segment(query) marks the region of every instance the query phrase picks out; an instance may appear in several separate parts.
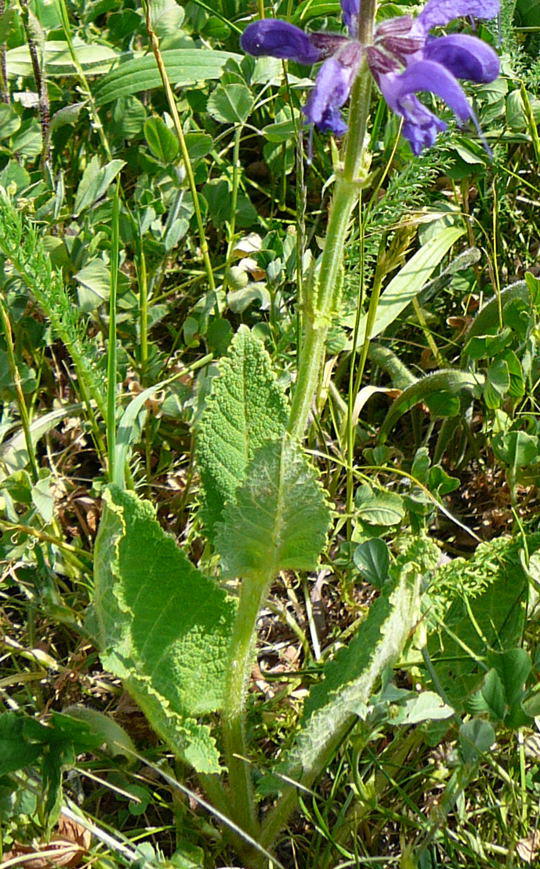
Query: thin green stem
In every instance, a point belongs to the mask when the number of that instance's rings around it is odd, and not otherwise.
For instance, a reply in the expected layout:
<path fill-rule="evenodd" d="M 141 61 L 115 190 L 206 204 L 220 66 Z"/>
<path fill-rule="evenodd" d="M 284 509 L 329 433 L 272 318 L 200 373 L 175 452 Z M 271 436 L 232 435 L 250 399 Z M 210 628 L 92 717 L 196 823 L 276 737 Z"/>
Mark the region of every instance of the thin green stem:
<path fill-rule="evenodd" d="M 359 194 L 366 177 L 366 161 L 365 142 L 371 94 L 371 76 L 365 58 L 352 89 L 349 119 L 349 131 L 346 139 L 342 172 L 337 177 L 329 218 L 326 238 L 317 281 L 305 292 L 304 331 L 297 381 L 293 396 L 288 429 L 291 435 L 300 441 L 307 426 L 310 409 L 318 388 L 325 355 L 325 347 L 328 330 L 339 305 L 344 246 L 346 241 L 350 217 L 359 198 Z M 364 45 L 372 42 L 376 0 L 368 0 L 362 7 L 361 19 L 359 23 L 359 39 Z"/>
<path fill-rule="evenodd" d="M 214 275 L 205 230 L 195 178 L 175 97 L 160 50 L 159 41 L 153 29 L 149 4 L 144 0 L 143 5 L 145 13 L 146 27 L 151 46 L 156 62 L 180 147 L 187 178 L 191 193 L 198 230 L 200 249 L 210 290 L 214 293 L 216 300 L 216 313 L 219 314 L 219 310 Z"/>
<path fill-rule="evenodd" d="M 38 481 L 39 477 L 39 471 L 35 455 L 30 426 L 30 420 L 25 398 L 22 387 L 22 383 L 16 358 L 12 329 L 8 313 L 3 299 L 0 299 L 0 315 L 2 322 L 6 343 L 8 365 L 15 390 L 17 398 L 17 402 L 31 471 L 31 475 L 34 483 Z"/>
<path fill-rule="evenodd" d="M 238 197 L 240 174 L 240 155 L 239 157 L 242 130 L 242 126 L 238 125 L 235 129 L 232 164 L 233 170 L 232 179 L 231 202 L 230 216 L 228 223 L 228 246 L 227 250 L 225 274 L 223 284 L 224 291 L 226 291 L 228 283 L 228 272 L 233 256 L 236 228 L 236 220 Z"/>
<path fill-rule="evenodd" d="M 260 607 L 266 596 L 271 578 L 266 576 L 242 579 L 238 606 L 231 643 L 231 655 L 227 672 L 227 680 L 223 713 L 223 736 L 225 756 L 228 769 L 232 806 L 231 815 L 234 821 L 251 835 L 257 835 L 258 825 L 256 818 L 251 769 L 247 757 L 247 746 L 245 732 L 245 703 L 248 681 L 251 669 L 256 635 L 255 626 Z"/>
<path fill-rule="evenodd" d="M 359 390 L 365 367 L 368 355 L 371 338 L 373 331 L 378 306 L 385 272 L 384 268 L 378 268 L 375 273 L 370 296 L 370 300 L 367 314 L 363 341 L 356 374 L 355 393 Z"/>
<path fill-rule="evenodd" d="M 51 157 L 50 140 L 50 105 L 43 61 L 44 54 L 40 49 L 40 42 L 43 37 L 38 23 L 35 17 L 30 18 L 29 7 L 29 0 L 20 0 L 21 15 L 31 61 L 36 86 L 38 93 L 38 109 L 40 120 L 42 143 L 41 165 L 43 170 L 50 166 Z"/>
<path fill-rule="evenodd" d="M 117 181 L 114 191 L 112 216 L 111 267 L 110 295 L 109 304 L 109 332 L 107 354 L 107 418 L 106 422 L 107 432 L 108 472 L 110 480 L 114 479 L 116 443 L 116 404 L 117 382 L 117 299 L 119 260 L 119 224 L 120 198 L 119 185 Z"/>
<path fill-rule="evenodd" d="M 345 144 L 343 171 L 337 176 L 318 280 L 305 290 L 304 333 L 297 381 L 293 397 L 288 429 L 293 437 L 300 440 L 303 436 L 308 422 L 309 412 L 319 385 L 321 371 L 324 363 L 326 338 L 333 314 L 337 312 L 340 294 L 344 247 L 346 241 L 351 214 L 359 199 L 361 190 L 367 175 L 365 140 L 370 106 L 371 78 L 365 57 L 352 90 L 349 120 L 349 130 Z M 282 796 L 264 824 L 259 842 L 269 848 L 297 805 L 298 795 L 296 785 L 285 786 Z M 339 731 L 321 753 L 309 769 L 305 770 L 300 782 L 304 787 L 310 787 L 338 746 L 345 733 Z M 362 0 L 359 24 L 359 40 L 364 46 L 372 43 L 377 0 Z"/>
<path fill-rule="evenodd" d="M 7 60 L 6 53 L 7 47 L 5 41 L 0 41 L 0 101 L 9 104 L 9 93 L 7 71 Z M 4 14 L 6 6 L 5 5 L 5 0 L 0 0 L 0 18 Z"/>
<path fill-rule="evenodd" d="M 364 294 L 365 261 L 364 257 L 365 247 L 365 225 L 362 212 L 362 199 L 360 195 L 359 206 L 360 217 L 359 222 L 359 290 L 353 335 L 353 342 L 349 372 L 347 411 L 346 424 L 346 452 L 347 456 L 346 489 L 346 511 L 349 517 L 348 522 L 348 538 L 350 539 L 352 530 L 351 526 L 354 494 L 354 451 L 356 436 L 356 427 L 354 423 L 354 408 L 357 392 L 355 388 L 355 372 L 356 350 L 363 306 Z"/>
<path fill-rule="evenodd" d="M 138 241 L 137 262 L 137 273 L 139 292 L 139 326 L 140 354 L 139 361 L 140 365 L 141 381 L 144 386 L 146 377 L 146 372 L 148 361 L 148 279 L 146 259 L 142 237 Z"/>

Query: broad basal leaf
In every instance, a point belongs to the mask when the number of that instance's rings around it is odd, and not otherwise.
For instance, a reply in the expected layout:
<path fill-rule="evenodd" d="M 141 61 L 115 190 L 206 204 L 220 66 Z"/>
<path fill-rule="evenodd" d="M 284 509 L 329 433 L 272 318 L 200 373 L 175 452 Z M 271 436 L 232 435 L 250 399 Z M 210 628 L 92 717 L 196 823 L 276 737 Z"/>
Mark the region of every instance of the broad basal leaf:
<path fill-rule="evenodd" d="M 241 328 L 232 341 L 227 355 L 219 363 L 220 373 L 213 382 L 212 389 L 200 421 L 197 434 L 196 459 L 202 482 L 205 526 L 208 536 L 213 539 L 215 524 L 221 519 L 224 503 L 232 498 L 238 485 L 245 479 L 246 469 L 256 450 L 268 440 L 282 438 L 287 420 L 287 410 L 284 395 L 273 374 L 269 357 L 260 341 L 245 328 Z"/>
<path fill-rule="evenodd" d="M 285 435 L 280 441 L 272 441 L 260 448 L 247 468 L 246 482 L 237 490 L 235 499 L 227 504 L 223 513 L 223 522 L 217 526 L 216 547 L 221 555 L 225 574 L 230 576 L 275 575 L 282 569 L 310 570 L 314 568 L 325 540 L 330 518 L 324 495 L 313 470 L 298 445 Z"/>
<path fill-rule="evenodd" d="M 105 493 L 105 508 L 96 543 L 94 613 L 103 664 L 120 678 L 141 707 L 156 730 L 178 755 L 182 756 L 200 772 L 215 772 L 219 770 L 218 754 L 208 727 L 198 724 L 196 717 L 219 709 L 222 701 L 225 665 L 233 616 L 233 605 L 217 585 L 198 571 L 155 519 L 153 508 L 133 494 L 112 487 Z"/>

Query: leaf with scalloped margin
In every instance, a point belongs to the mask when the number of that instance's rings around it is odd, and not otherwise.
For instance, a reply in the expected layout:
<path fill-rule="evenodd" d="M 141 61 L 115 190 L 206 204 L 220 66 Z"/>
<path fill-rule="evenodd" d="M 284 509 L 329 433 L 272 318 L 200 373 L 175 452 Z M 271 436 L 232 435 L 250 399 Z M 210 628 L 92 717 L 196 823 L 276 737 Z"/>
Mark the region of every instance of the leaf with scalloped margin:
<path fill-rule="evenodd" d="M 105 493 L 105 507 L 95 547 L 95 566 L 94 621 L 103 664 L 124 682 L 126 688 L 139 704 L 157 732 L 175 752 L 201 772 L 219 772 L 219 756 L 208 726 L 198 723 L 197 717 L 219 710 L 222 703 L 234 605 L 213 580 L 200 573 L 190 562 L 171 536 L 165 533 L 156 519 L 153 507 L 133 494 L 111 486 Z"/>
<path fill-rule="evenodd" d="M 324 492 L 318 482 L 316 474 L 298 444 L 285 435 L 281 441 L 271 441 L 260 448 L 247 468 L 246 481 L 238 489 L 234 500 L 227 503 L 223 515 L 223 522 L 217 526 L 216 547 L 222 558 L 223 571 L 226 576 L 258 576 L 262 573 L 272 577 L 283 569 L 304 570 L 314 569 L 326 539 L 330 516 Z"/>
<path fill-rule="evenodd" d="M 266 441 L 280 439 L 285 431 L 288 413 L 285 398 L 272 370 L 270 358 L 263 345 L 246 327 L 241 327 L 232 341 L 227 355 L 220 360 L 218 376 L 214 379 L 209 397 L 198 426 L 196 442 L 196 458 L 203 490 L 203 505 L 202 516 L 208 537 L 213 541 L 216 523 L 221 520 L 225 503 L 233 497 L 238 486 L 244 481 L 247 466 L 256 452 Z"/>

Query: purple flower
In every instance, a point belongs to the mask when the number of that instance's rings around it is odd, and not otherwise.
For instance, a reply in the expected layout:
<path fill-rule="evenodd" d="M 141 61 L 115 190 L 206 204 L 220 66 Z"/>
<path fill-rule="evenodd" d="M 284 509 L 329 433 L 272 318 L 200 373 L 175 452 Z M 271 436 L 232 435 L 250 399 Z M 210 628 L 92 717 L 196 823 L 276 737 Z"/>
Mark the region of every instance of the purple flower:
<path fill-rule="evenodd" d="M 458 33 L 439 37 L 429 36 L 431 28 L 444 26 L 457 17 L 471 15 L 482 18 L 494 18 L 499 12 L 500 0 L 429 0 L 417 18 L 406 16 L 385 20 L 376 28 L 373 45 L 365 46 L 358 41 L 358 22 L 361 0 L 341 0 L 344 21 L 349 37 L 331 33 L 308 33 L 284 21 L 267 19 L 250 24 L 242 35 L 241 43 L 244 50 L 256 56 L 265 55 L 289 59 L 307 65 L 323 60 L 312 91 L 303 110 L 307 122 L 316 125 L 319 129 L 341 135 L 347 128 L 341 113 L 364 57 L 389 107 L 404 119 L 403 132 L 415 154 L 434 143 L 438 132 L 446 129 L 446 124 L 418 100 L 417 93 L 430 92 L 444 100 L 461 123 L 471 119 L 479 130 L 475 115 L 457 79 L 464 79 L 479 83 L 490 82 L 498 76 L 500 67 L 498 58 L 493 49 L 476 37 Z"/>

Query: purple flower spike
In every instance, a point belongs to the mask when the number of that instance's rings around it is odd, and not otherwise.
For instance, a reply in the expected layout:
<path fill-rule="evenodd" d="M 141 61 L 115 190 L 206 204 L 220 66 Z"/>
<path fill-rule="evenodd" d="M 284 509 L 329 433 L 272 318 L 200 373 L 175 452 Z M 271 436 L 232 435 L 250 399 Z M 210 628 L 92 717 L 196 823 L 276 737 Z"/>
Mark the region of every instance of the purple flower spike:
<path fill-rule="evenodd" d="M 421 103 L 416 94 L 429 91 L 444 100 L 461 122 L 472 120 L 478 129 L 478 122 L 457 79 L 464 79 L 479 83 L 492 82 L 499 74 L 499 59 L 493 50 L 478 38 L 462 34 L 434 37 L 428 35 L 431 28 L 444 26 L 457 17 L 470 16 L 493 19 L 499 12 L 500 0 L 429 0 L 418 17 L 402 16 L 381 22 L 375 32 L 373 45 L 363 46 L 358 39 L 358 21 L 362 0 L 341 0 L 344 22 L 349 32 L 349 38 L 332 33 L 305 33 L 293 25 L 277 20 L 265 20 L 249 25 L 242 37 L 242 48 L 254 55 L 269 55 L 308 64 L 324 60 L 304 110 L 307 122 L 337 135 L 343 134 L 348 129 L 340 111 L 349 96 L 364 54 L 370 70 L 390 108 L 404 119 L 403 133 L 415 154 L 432 145 L 438 133 L 447 125 Z"/>
<path fill-rule="evenodd" d="M 309 35 L 296 26 L 280 20 L 266 19 L 251 23 L 243 33 L 241 39 L 241 47 L 247 52 L 255 56 L 271 56 L 281 59 L 290 59 L 305 65 L 311 65 L 317 62 L 321 57 L 321 51 L 313 45 Z"/>

